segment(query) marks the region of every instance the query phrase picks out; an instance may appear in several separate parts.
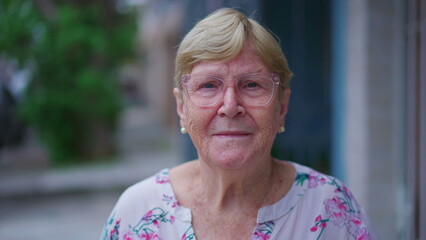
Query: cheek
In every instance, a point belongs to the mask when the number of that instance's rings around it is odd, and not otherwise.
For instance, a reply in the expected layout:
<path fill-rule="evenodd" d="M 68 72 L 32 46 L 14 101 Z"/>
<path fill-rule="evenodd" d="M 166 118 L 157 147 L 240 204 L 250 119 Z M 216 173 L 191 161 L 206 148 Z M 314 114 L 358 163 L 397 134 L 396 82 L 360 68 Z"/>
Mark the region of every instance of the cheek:
<path fill-rule="evenodd" d="M 264 141 L 271 142 L 275 139 L 276 134 L 280 124 L 279 121 L 279 116 L 275 110 L 273 109 L 268 109 L 268 111 L 267 111 L 260 116 L 258 117 L 256 122 L 258 127 L 259 127 L 261 136 Z"/>
<path fill-rule="evenodd" d="M 277 126 L 281 125 L 280 124 L 280 113 L 279 115 L 280 108 L 277 103 L 274 102 L 274 103 L 270 105 L 270 106 L 263 109 L 259 109 L 259 110 L 256 115 L 252 118 L 257 122 L 257 125 L 261 128 L 270 130 L 270 131 L 278 129 Z"/>
<path fill-rule="evenodd" d="M 280 118 L 279 111 L 279 107 L 274 104 L 269 108 L 267 108 L 262 111 L 260 111 L 258 115 L 253 117 L 259 130 L 258 140 L 257 143 L 260 148 L 271 148 L 274 141 L 279 128 L 282 124 Z"/>
<path fill-rule="evenodd" d="M 212 109 L 203 109 L 188 107 L 186 113 L 186 127 L 194 144 L 197 148 L 201 146 L 202 143 L 204 143 L 207 135 L 208 127 L 210 123 L 214 117 L 216 112 Z"/>

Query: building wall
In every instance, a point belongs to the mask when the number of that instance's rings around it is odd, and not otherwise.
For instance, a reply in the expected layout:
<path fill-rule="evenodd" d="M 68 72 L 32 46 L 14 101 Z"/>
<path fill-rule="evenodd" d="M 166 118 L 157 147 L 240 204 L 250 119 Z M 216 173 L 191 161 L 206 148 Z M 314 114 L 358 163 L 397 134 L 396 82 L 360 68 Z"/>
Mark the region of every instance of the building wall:
<path fill-rule="evenodd" d="M 174 65 L 175 53 L 180 40 L 178 37 L 183 26 L 184 12 L 182 1 L 159 0 L 154 1 L 149 1 L 140 7 L 139 36 L 143 66 L 143 73 L 142 80 L 139 87 L 140 92 L 145 96 L 150 112 L 157 123 L 169 129 L 172 127 L 177 129 L 177 117 L 174 96 L 172 92 L 174 85 L 173 77 L 174 73 Z"/>
<path fill-rule="evenodd" d="M 404 5 L 402 0 L 360 0 L 358 1 L 347 1 L 346 28 L 346 37 L 345 110 L 344 124 L 345 128 L 344 147 L 345 173 L 347 182 L 362 205 L 366 208 L 381 239 L 400 239 L 401 228 L 405 219 L 402 207 L 404 203 L 401 196 L 404 192 L 403 179 L 404 170 L 401 166 L 403 162 L 404 144 L 403 130 L 404 122 L 403 116 L 404 92 Z"/>

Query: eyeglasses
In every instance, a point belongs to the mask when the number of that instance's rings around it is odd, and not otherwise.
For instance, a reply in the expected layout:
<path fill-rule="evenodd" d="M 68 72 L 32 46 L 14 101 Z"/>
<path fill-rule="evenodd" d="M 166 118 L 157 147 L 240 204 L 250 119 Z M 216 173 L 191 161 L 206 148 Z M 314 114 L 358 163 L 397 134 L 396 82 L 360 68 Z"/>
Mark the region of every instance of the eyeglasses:
<path fill-rule="evenodd" d="M 264 106 L 270 103 L 274 97 L 280 84 L 279 77 L 277 74 L 248 74 L 239 77 L 236 79 L 235 84 L 236 93 L 243 104 L 250 106 Z M 224 84 L 224 80 L 218 77 L 212 76 L 187 74 L 182 76 L 181 84 L 188 98 L 196 105 L 202 107 L 214 106 L 223 98 L 225 90 Z"/>

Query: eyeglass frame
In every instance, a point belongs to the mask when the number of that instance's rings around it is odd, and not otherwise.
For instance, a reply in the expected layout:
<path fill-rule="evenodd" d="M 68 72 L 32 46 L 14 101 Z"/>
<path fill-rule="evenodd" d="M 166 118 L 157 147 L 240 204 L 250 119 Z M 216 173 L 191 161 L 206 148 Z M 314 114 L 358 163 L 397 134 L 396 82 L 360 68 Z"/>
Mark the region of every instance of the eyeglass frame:
<path fill-rule="evenodd" d="M 277 93 L 280 86 L 283 87 L 283 86 L 280 80 L 280 76 L 279 75 L 275 73 L 263 74 L 253 73 L 249 73 L 251 74 L 247 74 L 239 76 L 235 78 L 234 77 L 235 83 L 236 86 L 237 84 L 239 79 L 246 77 L 251 75 L 258 76 L 260 75 L 269 79 L 273 84 L 273 93 L 272 93 L 270 98 L 265 104 L 259 105 L 251 105 L 244 102 L 239 93 L 239 91 L 236 92 L 239 99 L 242 104 L 246 106 L 255 107 L 262 107 L 267 105 L 270 104 Z M 222 96 L 215 102 L 209 105 L 201 105 L 197 104 L 193 101 L 189 95 L 187 87 L 187 83 L 191 78 L 192 74 L 185 74 L 183 75 L 182 75 L 180 83 L 181 89 L 183 89 L 185 93 L 189 100 L 197 106 L 200 107 L 213 107 L 217 105 L 223 98 L 225 95 L 225 86 L 222 91 Z M 225 81 L 223 78 L 217 76 L 211 75 L 197 75 L 200 76 L 207 76 L 220 81 L 221 81 L 224 85 Z M 276 88 L 275 85 L 279 85 Z"/>

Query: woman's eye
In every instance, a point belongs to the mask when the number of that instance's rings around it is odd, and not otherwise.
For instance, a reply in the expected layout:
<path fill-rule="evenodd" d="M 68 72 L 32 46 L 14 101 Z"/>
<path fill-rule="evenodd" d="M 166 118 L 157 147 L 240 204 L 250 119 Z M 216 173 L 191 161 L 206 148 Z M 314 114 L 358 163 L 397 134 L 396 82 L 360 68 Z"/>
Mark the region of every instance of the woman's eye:
<path fill-rule="evenodd" d="M 251 88 L 255 88 L 259 86 L 259 84 L 255 82 L 250 82 L 246 84 L 246 87 Z"/>
<path fill-rule="evenodd" d="M 263 86 L 261 82 L 257 81 L 249 80 L 251 81 L 244 81 L 240 86 L 245 89 L 250 90 L 252 90 L 260 88 Z"/>
<path fill-rule="evenodd" d="M 205 88 L 209 89 L 217 87 L 216 86 L 216 85 L 210 82 L 209 83 L 205 83 L 201 85 L 201 88 Z"/>

